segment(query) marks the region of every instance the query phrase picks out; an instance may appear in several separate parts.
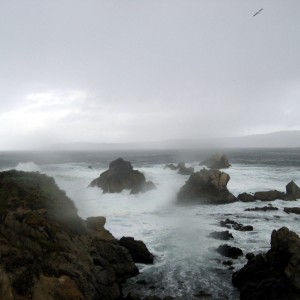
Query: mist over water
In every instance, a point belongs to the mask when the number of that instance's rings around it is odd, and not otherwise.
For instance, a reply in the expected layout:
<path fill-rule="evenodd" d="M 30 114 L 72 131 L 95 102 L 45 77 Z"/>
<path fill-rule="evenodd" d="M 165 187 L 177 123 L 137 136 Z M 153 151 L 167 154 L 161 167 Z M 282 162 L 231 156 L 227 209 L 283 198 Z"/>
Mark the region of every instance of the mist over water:
<path fill-rule="evenodd" d="M 187 166 L 193 166 L 196 171 L 200 170 L 199 162 L 206 157 L 209 153 L 192 151 L 181 153 L 174 151 L 143 151 L 145 152 L 107 153 L 92 152 L 52 153 L 0 153 L 0 170 L 12 168 L 27 171 L 38 171 L 53 177 L 60 188 L 64 190 L 77 206 L 79 215 L 84 218 L 101 215 L 107 218 L 106 228 L 112 232 L 115 237 L 132 236 L 145 242 L 149 249 L 156 257 L 154 265 L 139 265 L 141 273 L 138 277 L 131 279 L 125 288 L 125 292 L 136 289 L 135 280 L 144 279 L 149 283 L 142 289 L 145 294 L 168 295 L 190 299 L 194 299 L 193 295 L 202 290 L 212 293 L 215 299 L 239 299 L 239 293 L 231 284 L 232 271 L 228 270 L 221 262 L 227 259 L 213 250 L 225 242 L 211 239 L 207 237 L 210 232 L 224 230 L 218 223 L 228 217 L 245 225 L 253 225 L 254 232 L 242 232 L 231 230 L 235 240 L 225 241 L 233 246 L 239 247 L 245 252 L 263 252 L 269 249 L 271 230 L 286 226 L 300 234 L 299 217 L 284 213 L 283 208 L 289 206 L 298 206 L 298 202 L 286 202 L 278 200 L 271 203 L 280 210 L 269 212 L 245 212 L 244 209 L 257 206 L 265 206 L 269 202 L 243 203 L 239 202 L 225 205 L 198 205 L 180 206 L 176 204 L 176 195 L 180 188 L 188 178 L 164 167 L 166 163 L 176 163 L 183 160 L 187 162 Z M 285 185 L 292 179 L 300 185 L 300 149 L 277 149 L 253 150 L 226 150 L 232 167 L 225 170 L 232 177 L 227 187 L 236 197 L 239 193 L 273 189 L 285 191 Z M 135 168 L 143 172 L 147 180 L 153 181 L 158 188 L 143 194 L 133 195 L 126 191 L 119 194 L 103 194 L 99 188 L 88 188 L 88 184 L 108 167 L 109 162 L 119 157 L 130 160 Z M 233 264 L 237 270 L 246 263 L 245 258 L 239 258 Z"/>

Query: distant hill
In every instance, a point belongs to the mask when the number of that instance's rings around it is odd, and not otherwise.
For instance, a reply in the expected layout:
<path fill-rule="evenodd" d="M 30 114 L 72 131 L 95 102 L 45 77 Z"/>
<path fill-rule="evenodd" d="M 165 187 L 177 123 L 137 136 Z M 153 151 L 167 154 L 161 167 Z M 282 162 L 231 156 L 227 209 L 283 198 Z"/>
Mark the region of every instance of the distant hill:
<path fill-rule="evenodd" d="M 153 142 L 137 143 L 102 143 L 80 142 L 60 144 L 52 145 L 49 150 L 85 151 L 126 150 L 135 150 L 158 149 L 186 149 L 209 148 L 285 148 L 300 147 L 300 130 L 298 131 L 285 131 L 262 134 L 233 137 L 227 137 L 216 139 L 190 139 L 170 140 Z"/>

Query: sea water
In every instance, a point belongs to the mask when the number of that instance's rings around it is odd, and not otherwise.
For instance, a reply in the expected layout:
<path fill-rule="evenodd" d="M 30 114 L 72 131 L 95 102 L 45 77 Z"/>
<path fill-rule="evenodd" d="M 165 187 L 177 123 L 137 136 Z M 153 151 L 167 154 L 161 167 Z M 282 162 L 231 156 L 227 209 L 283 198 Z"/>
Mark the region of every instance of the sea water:
<path fill-rule="evenodd" d="M 67 195 L 75 202 L 79 215 L 83 218 L 102 215 L 107 218 L 106 228 L 117 238 L 124 236 L 133 236 L 144 241 L 149 249 L 156 257 L 153 265 L 138 265 L 141 274 L 130 280 L 124 288 L 124 292 L 142 290 L 143 294 L 164 296 L 168 295 L 184 299 L 195 299 L 194 295 L 203 290 L 212 294 L 215 299 L 239 299 L 239 292 L 231 285 L 231 277 L 234 270 L 230 270 L 221 263 L 228 259 L 218 254 L 215 250 L 218 246 L 225 243 L 241 248 L 245 254 L 249 252 L 266 252 L 270 247 L 270 237 L 273 230 L 285 226 L 300 234 L 300 216 L 284 213 L 283 207 L 299 206 L 299 202 L 277 200 L 270 203 L 280 210 L 263 212 L 257 211 L 245 211 L 245 209 L 260 206 L 267 206 L 269 202 L 236 203 L 220 205 L 191 205 L 185 206 L 176 204 L 176 195 L 189 176 L 184 176 L 164 167 L 166 163 L 175 163 L 184 160 L 197 171 L 203 168 L 198 163 L 210 153 L 202 151 L 179 152 L 173 151 L 138 151 L 134 152 L 62 152 L 58 153 L 34 152 L 0 152 L 0 170 L 14 169 L 26 171 L 37 171 L 53 177 L 60 188 L 66 191 Z M 236 196 L 240 193 L 276 189 L 285 192 L 285 186 L 291 179 L 300 185 L 300 149 L 247 149 L 243 150 L 226 150 L 232 166 L 225 170 L 231 177 L 227 188 Z M 131 195 L 127 190 L 117 194 L 103 194 L 99 188 L 88 187 L 89 183 L 107 169 L 110 161 L 120 157 L 130 160 L 135 168 L 143 172 L 147 180 L 153 181 L 158 188 L 143 194 Z M 254 230 L 250 232 L 242 232 L 230 230 L 234 237 L 232 241 L 219 241 L 207 237 L 210 232 L 226 230 L 219 226 L 219 222 L 228 217 L 240 223 L 253 226 Z M 245 256 L 233 261 L 235 270 L 241 268 L 246 262 Z M 147 284 L 142 286 L 135 283 L 138 279 L 145 279 Z"/>

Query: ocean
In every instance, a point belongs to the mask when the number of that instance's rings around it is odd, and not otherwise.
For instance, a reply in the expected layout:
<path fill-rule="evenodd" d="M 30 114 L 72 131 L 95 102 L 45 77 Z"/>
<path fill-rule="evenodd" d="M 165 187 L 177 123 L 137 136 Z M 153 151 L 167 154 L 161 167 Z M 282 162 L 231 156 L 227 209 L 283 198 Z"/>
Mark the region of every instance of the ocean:
<path fill-rule="evenodd" d="M 176 194 L 189 176 L 180 175 L 169 169 L 164 168 L 165 164 L 185 161 L 187 166 L 193 166 L 196 171 L 200 170 L 199 162 L 215 152 L 206 150 L 196 151 L 152 150 L 154 151 L 75 152 L 0 152 L 0 170 L 16 169 L 26 171 L 37 171 L 53 177 L 60 188 L 66 191 L 67 195 L 75 202 L 79 214 L 83 219 L 92 216 L 105 216 L 107 220 L 106 227 L 117 238 L 124 236 L 131 236 L 144 241 L 149 249 L 156 257 L 153 265 L 138 265 L 141 273 L 137 277 L 130 279 L 124 288 L 125 293 L 138 290 L 147 295 L 172 296 L 183 299 L 196 299 L 195 295 L 202 290 L 212 294 L 214 299 L 239 299 L 239 291 L 230 284 L 233 271 L 221 263 L 227 260 L 215 251 L 218 246 L 225 243 L 241 248 L 245 254 L 249 252 L 266 252 L 270 247 L 270 237 L 273 230 L 285 226 L 300 234 L 300 216 L 284 213 L 283 207 L 300 206 L 298 201 L 287 202 L 280 200 L 270 202 L 279 211 L 245 211 L 246 208 L 267 206 L 269 202 L 236 203 L 221 205 L 189 205 L 185 206 L 176 204 Z M 225 170 L 231 177 L 227 188 L 236 196 L 240 193 L 276 189 L 284 192 L 286 184 L 293 179 L 300 186 L 300 149 L 227 149 L 220 152 L 227 155 L 232 166 Z M 110 162 L 119 157 L 131 161 L 134 168 L 143 172 L 147 180 L 153 181 L 158 188 L 143 194 L 130 195 L 128 191 L 117 194 L 103 194 L 101 189 L 88 187 L 89 183 L 107 169 Z M 220 221 L 229 218 L 240 223 L 253 226 L 254 230 L 250 232 L 230 231 L 235 238 L 230 241 L 220 241 L 209 238 L 208 233 L 226 230 L 218 225 Z M 242 267 L 246 262 L 245 256 L 233 261 L 233 266 L 236 270 Z M 146 279 L 147 285 L 137 285 L 136 280 Z"/>

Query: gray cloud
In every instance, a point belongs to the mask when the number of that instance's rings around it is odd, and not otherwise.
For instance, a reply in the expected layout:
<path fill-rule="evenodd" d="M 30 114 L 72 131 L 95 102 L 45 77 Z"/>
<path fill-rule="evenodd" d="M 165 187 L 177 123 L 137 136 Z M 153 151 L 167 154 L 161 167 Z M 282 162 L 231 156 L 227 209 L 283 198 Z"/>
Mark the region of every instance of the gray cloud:
<path fill-rule="evenodd" d="M 167 1 L 84 1 L 70 0 L 56 1 L 12 0 L 0 2 L 1 69 L 0 76 L 0 98 L 1 148 L 15 148 L 53 141 L 80 141 L 111 142 L 140 141 L 181 138 L 195 138 L 212 135 L 232 135 L 260 133 L 278 130 L 300 129 L 300 122 L 296 112 L 300 110 L 300 44 L 299 19 L 300 3 L 296 0 L 285 2 L 280 0 L 248 1 L 230 0 L 226 1 Z M 261 15 L 253 17 L 254 12 L 264 6 Z"/>

